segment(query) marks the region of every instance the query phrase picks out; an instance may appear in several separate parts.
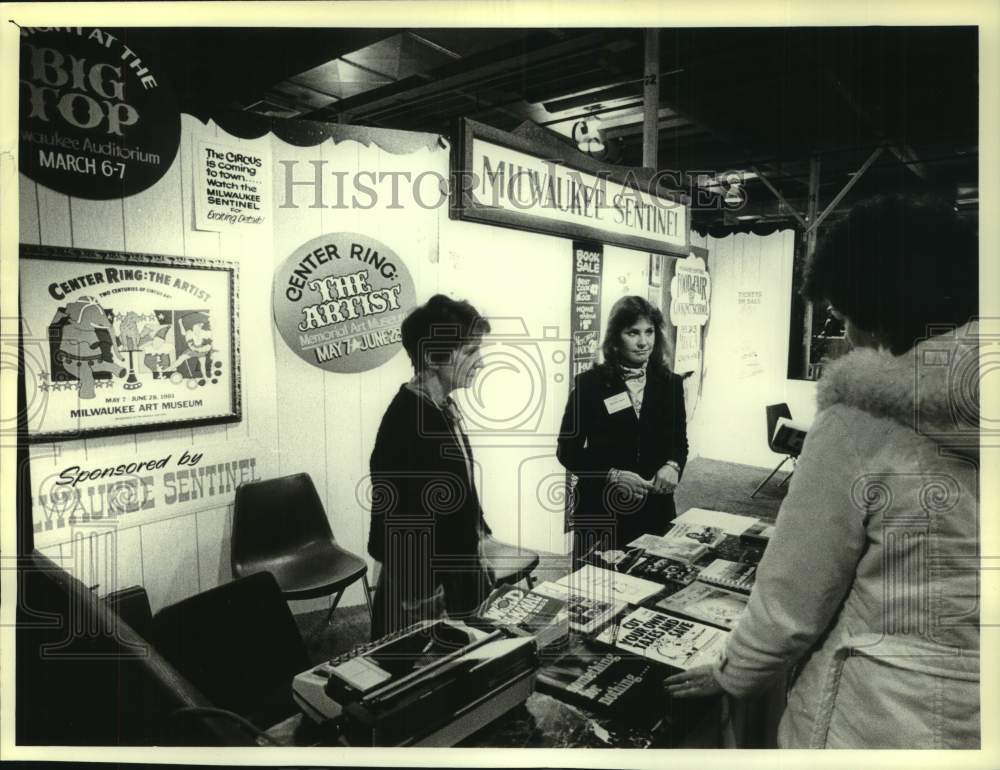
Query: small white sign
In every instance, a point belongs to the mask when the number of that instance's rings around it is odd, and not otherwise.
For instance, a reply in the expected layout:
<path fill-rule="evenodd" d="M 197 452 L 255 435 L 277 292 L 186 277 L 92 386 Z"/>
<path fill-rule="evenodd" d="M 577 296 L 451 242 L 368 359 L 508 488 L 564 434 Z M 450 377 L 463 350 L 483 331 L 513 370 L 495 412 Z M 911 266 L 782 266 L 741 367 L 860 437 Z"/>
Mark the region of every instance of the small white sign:
<path fill-rule="evenodd" d="M 613 414 L 631 407 L 632 403 L 627 393 L 623 392 L 603 400 L 609 414 Z"/>
<path fill-rule="evenodd" d="M 711 281 L 704 260 L 692 255 L 686 259 L 677 261 L 674 276 L 671 281 L 670 290 L 671 301 L 670 308 L 670 321 L 676 326 L 703 326 L 708 319 L 710 307 L 711 291 Z"/>
<path fill-rule="evenodd" d="M 271 214 L 271 160 L 269 151 L 219 143 L 214 141 L 200 141 L 195 159 L 195 205 L 196 229 L 220 232 L 234 230 L 258 230 L 268 225 Z"/>

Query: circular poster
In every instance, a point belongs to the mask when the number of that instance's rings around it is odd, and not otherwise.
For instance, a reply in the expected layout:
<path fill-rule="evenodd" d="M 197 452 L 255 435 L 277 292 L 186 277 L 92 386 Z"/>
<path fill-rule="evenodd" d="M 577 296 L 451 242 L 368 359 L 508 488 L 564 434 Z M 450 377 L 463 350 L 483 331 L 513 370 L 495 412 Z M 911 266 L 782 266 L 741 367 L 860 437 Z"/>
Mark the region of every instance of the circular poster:
<path fill-rule="evenodd" d="M 400 324 L 416 304 L 413 282 L 405 265 L 391 249 L 371 237 L 355 233 L 337 233 L 318 237 L 300 246 L 277 268 L 273 289 L 273 309 L 275 322 L 283 339 L 300 358 L 327 371 L 347 373 L 367 371 L 385 363 L 401 349 Z"/>
<path fill-rule="evenodd" d="M 180 142 L 180 117 L 174 93 L 165 80 L 165 72 L 142 51 L 134 49 L 123 40 L 121 31 L 96 28 L 26 28 L 22 30 L 20 50 L 20 169 L 27 177 L 60 193 L 87 199 L 106 200 L 130 196 L 149 188 L 165 174 L 174 161 Z"/>

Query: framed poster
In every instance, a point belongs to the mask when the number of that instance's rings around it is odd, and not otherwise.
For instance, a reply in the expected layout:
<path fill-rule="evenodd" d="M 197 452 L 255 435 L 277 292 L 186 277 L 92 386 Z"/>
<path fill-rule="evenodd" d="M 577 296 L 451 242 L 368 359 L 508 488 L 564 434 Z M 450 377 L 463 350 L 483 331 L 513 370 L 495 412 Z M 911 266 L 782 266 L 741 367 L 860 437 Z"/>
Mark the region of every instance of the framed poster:
<path fill-rule="evenodd" d="M 231 263 L 181 257 L 27 245 L 20 245 L 20 311 L 24 348 L 29 442 L 73 439 L 241 420 L 237 301 L 238 267 Z"/>

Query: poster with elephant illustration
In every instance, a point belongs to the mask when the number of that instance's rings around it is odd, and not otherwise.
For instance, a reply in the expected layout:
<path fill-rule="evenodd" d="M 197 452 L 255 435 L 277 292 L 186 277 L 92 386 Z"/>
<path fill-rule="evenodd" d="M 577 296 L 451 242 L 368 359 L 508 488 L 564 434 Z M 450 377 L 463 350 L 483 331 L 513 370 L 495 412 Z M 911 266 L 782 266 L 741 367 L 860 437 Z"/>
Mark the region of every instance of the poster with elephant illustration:
<path fill-rule="evenodd" d="M 182 257 L 22 245 L 20 249 L 20 297 L 26 397 L 25 412 L 29 441 L 49 441 L 240 420 L 241 412 L 236 293 L 239 273 L 235 264 Z"/>

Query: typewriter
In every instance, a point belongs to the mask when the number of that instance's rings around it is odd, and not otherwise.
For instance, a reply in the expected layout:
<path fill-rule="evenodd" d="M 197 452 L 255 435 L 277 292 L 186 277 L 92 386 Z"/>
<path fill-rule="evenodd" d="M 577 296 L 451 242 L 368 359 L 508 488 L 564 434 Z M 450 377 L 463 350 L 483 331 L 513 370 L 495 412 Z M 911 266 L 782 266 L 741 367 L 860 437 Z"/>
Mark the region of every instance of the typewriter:
<path fill-rule="evenodd" d="M 423 621 L 369 644 L 363 645 L 294 677 L 293 696 L 305 715 L 320 724 L 335 725 L 342 744 L 353 746 L 451 746 L 521 703 L 533 692 L 538 662 L 536 642 L 532 637 L 511 638 L 502 631 L 487 632 L 453 620 Z"/>

